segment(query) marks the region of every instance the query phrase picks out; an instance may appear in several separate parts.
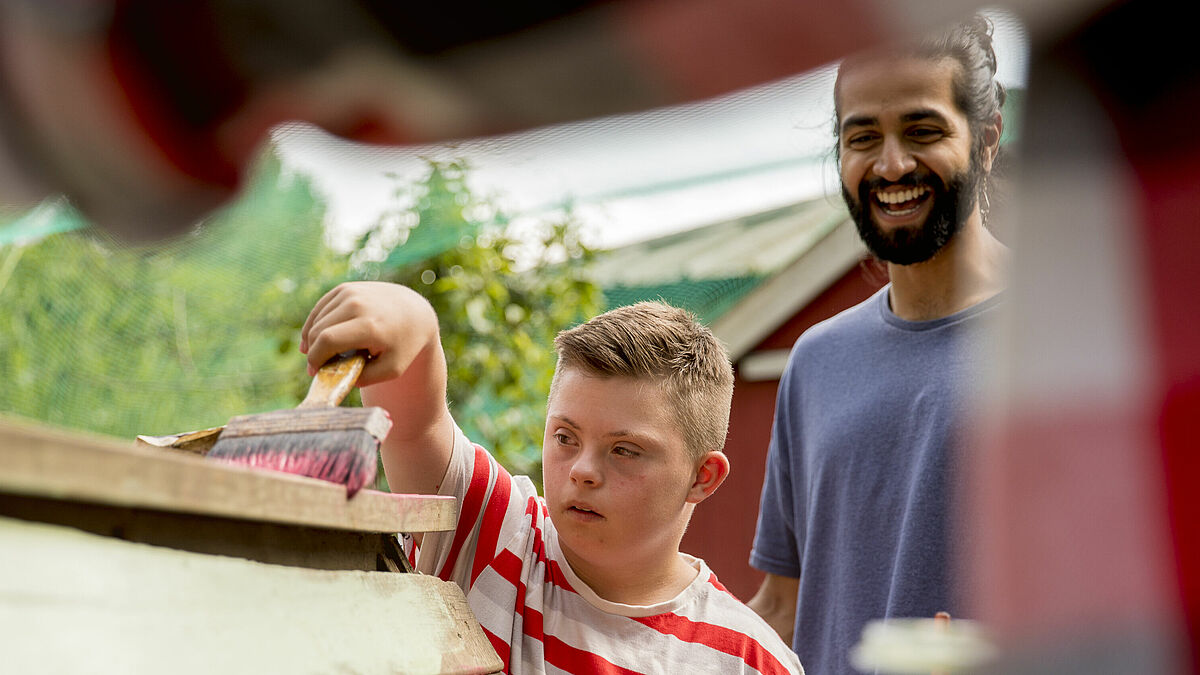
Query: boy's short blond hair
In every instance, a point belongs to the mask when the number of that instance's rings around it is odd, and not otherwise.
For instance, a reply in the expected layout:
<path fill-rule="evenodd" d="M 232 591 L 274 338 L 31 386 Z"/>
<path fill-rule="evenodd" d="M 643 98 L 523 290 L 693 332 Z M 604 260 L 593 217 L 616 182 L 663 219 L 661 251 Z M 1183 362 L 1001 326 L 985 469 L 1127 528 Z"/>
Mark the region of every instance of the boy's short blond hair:
<path fill-rule="evenodd" d="M 559 357 L 550 395 L 556 392 L 559 372 L 571 368 L 596 377 L 631 377 L 657 380 L 664 387 L 690 454 L 697 460 L 709 451 L 723 449 L 727 433 L 733 387 L 733 373 L 727 350 L 716 337 L 689 312 L 658 302 L 642 302 L 608 311 L 574 328 L 560 332 L 554 342 Z"/>

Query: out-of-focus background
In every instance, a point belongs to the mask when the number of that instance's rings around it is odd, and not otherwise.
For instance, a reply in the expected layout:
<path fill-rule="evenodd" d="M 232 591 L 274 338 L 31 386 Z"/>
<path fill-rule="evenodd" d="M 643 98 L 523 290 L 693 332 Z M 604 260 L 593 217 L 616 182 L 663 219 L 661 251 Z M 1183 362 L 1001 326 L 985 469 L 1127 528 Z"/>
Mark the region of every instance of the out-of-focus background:
<path fill-rule="evenodd" d="M 4 259 L 0 308 L 11 321 L 0 369 L 12 384 L 0 396 L 0 409 L 49 423 L 127 438 L 218 426 L 234 415 L 295 406 L 309 384 L 296 338 L 308 310 L 324 292 L 346 279 L 386 279 L 415 286 L 438 308 L 451 371 L 450 397 L 459 423 L 514 471 L 540 479 L 541 439 L 555 333 L 601 310 L 658 297 L 697 313 L 732 347 L 739 377 L 728 451 L 736 469 L 729 485 L 698 515 L 686 545 L 721 571 L 724 584 L 746 600 L 762 577 L 746 564 L 757 510 L 775 390 L 788 347 L 803 328 L 860 300 L 884 282 L 886 273 L 866 263 L 841 200 L 833 150 L 832 63 L 796 75 L 698 102 L 541 127 L 510 134 L 399 148 L 353 142 L 300 122 L 276 127 L 240 197 L 181 237 L 154 244 L 125 242 L 91 225 L 61 197 L 51 197 L 32 210 L 15 212 L 0 230 Z M 1016 143 L 1029 37 L 1013 13 L 993 10 L 1001 79 L 1009 89 L 1005 145 Z M 799 273 L 811 277 L 800 285 L 788 280 Z"/>
<path fill-rule="evenodd" d="M 10 323 L 0 370 L 12 384 L 0 397 L 0 408 L 54 424 L 126 437 L 218 425 L 238 412 L 286 407 L 308 386 L 295 335 L 319 295 L 345 279 L 385 278 L 413 285 L 439 299 L 457 387 L 453 398 L 460 420 L 518 471 L 539 474 L 542 409 L 552 363 L 545 354 L 555 332 L 604 308 L 659 295 L 714 322 L 785 270 L 845 219 L 832 155 L 832 64 L 711 99 L 453 142 L 396 147 L 353 142 L 300 122 L 277 126 L 237 199 L 194 225 L 184 236 L 150 244 L 126 241 L 92 225 L 61 196 L 50 196 L 31 210 L 9 209 L 0 228 L 0 302 Z M 1019 120 L 1029 39 L 1014 14 L 993 10 L 1011 119 Z M 764 445 L 735 454 L 752 473 L 758 471 Z M 1016 137 L 1019 122 L 1008 126 L 1006 143 Z"/>
<path fill-rule="evenodd" d="M 731 348 L 738 376 L 729 445 L 734 475 L 694 520 L 683 549 L 705 557 L 735 594 L 748 598 L 759 576 L 746 565 L 777 379 L 786 350 L 803 329 L 864 297 L 885 282 L 884 271 L 868 262 L 838 198 L 830 143 L 832 62 L 856 49 L 930 28 L 980 8 L 974 2 L 655 2 L 551 3 L 509 16 L 482 3 L 454 10 L 392 8 L 386 3 L 307 4 L 192 2 L 171 6 L 138 0 L 107 3 L 9 1 L 0 24 L 0 185 L 0 413 L 124 439 L 222 424 L 236 414 L 294 406 L 308 385 L 295 334 L 320 294 L 345 279 L 387 279 L 415 286 L 441 313 L 457 419 L 516 472 L 537 474 L 543 407 L 553 363 L 548 345 L 556 331 L 609 306 L 657 296 L 696 311 Z M 1004 649 L 998 673 L 1195 673 L 1200 577 L 1195 418 L 1200 414 L 1200 278 L 1193 273 L 1200 236 L 1200 150 L 1186 126 L 1200 104 L 1200 67 L 1191 47 L 1197 9 L 1153 0 L 1012 1 L 987 10 L 996 22 L 1001 78 L 1012 90 L 1006 116 L 1006 175 L 994 225 L 1015 256 L 1005 319 L 994 327 L 994 363 L 968 446 L 973 472 L 960 525 L 975 535 L 962 565 L 983 594 L 976 613 Z"/>

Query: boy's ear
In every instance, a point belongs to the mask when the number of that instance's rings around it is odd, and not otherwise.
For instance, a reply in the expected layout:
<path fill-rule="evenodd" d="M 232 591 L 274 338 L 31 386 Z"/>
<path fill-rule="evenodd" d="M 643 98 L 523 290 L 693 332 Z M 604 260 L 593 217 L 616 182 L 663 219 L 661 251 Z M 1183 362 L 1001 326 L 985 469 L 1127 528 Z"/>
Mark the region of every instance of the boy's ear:
<path fill-rule="evenodd" d="M 697 504 L 711 496 L 730 474 L 730 464 L 726 455 L 720 451 L 709 451 L 701 460 L 694 476 L 694 481 L 689 490 L 687 498 L 688 503 Z"/>

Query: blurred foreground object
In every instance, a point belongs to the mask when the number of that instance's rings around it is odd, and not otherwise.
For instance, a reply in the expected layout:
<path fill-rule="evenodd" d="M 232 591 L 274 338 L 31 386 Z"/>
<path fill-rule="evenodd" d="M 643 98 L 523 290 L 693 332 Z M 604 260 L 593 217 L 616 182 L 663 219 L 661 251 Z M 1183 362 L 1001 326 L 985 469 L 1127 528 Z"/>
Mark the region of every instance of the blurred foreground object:
<path fill-rule="evenodd" d="M 910 618 L 872 621 L 864 628 L 862 638 L 851 653 L 851 661 L 857 670 L 885 674 L 902 674 L 927 675 L 932 671 L 943 673 L 956 673 L 974 670 L 992 660 L 996 652 L 981 626 L 971 620 L 931 618 Z"/>
<path fill-rule="evenodd" d="M 1193 421 L 1200 418 L 1200 287 L 1195 258 L 1200 246 L 1200 139 L 1185 127 L 1200 107 L 1200 64 L 1192 48 L 1197 7 L 1152 0 L 1015 1 L 1003 4 L 1026 19 L 1035 44 L 1018 196 L 1012 215 L 1014 273 L 993 398 L 984 407 L 987 443 L 976 458 L 975 510 L 966 521 L 976 544 L 976 580 L 986 592 L 977 615 L 993 633 L 1002 658 L 994 673 L 1195 673 L 1200 617 L 1200 445 Z M 4 0 L 0 16 L 0 199 L 34 204 L 48 193 L 63 192 L 94 221 L 127 236 L 147 238 L 176 234 L 232 195 L 248 160 L 273 124 L 306 120 L 340 135 L 369 142 L 420 143 L 494 133 L 711 96 L 805 70 L 885 38 L 968 13 L 983 3 L 688 0 L 546 3 L 523 15 L 477 3 L 402 9 L 380 2 L 201 2 Z"/>
<path fill-rule="evenodd" d="M 990 673 L 1119 674 L 1174 674 L 1200 671 L 1200 433 L 1200 275 L 1195 274 L 1200 231 L 1200 136 L 1174 133 L 1180 119 L 1193 120 L 1200 105 L 1200 62 L 1194 54 L 1196 6 L 1186 9 L 1158 0 L 1116 2 L 1080 25 L 1034 40 L 1018 201 L 1012 223 L 1014 250 L 1009 316 L 1002 331 L 992 398 L 983 404 L 986 443 L 969 460 L 974 472 L 970 496 L 975 505 L 965 524 L 976 544 L 973 582 L 982 593 L 979 617 L 993 633 L 1005 657 Z"/>
<path fill-rule="evenodd" d="M 0 200 L 31 205 L 48 193 L 63 192 L 93 221 L 128 238 L 156 238 L 177 233 L 229 198 L 269 129 L 284 121 L 303 120 L 350 139 L 387 144 L 427 143 L 525 129 L 550 123 L 649 108 L 712 96 L 797 73 L 881 38 L 884 17 L 874 18 L 855 2 L 828 9 L 822 3 L 785 0 L 612 0 L 548 0 L 536 3 L 402 3 L 385 0 L 320 0 L 313 2 L 198 0 L 164 3 L 149 0 L 7 0 L 0 4 Z"/>

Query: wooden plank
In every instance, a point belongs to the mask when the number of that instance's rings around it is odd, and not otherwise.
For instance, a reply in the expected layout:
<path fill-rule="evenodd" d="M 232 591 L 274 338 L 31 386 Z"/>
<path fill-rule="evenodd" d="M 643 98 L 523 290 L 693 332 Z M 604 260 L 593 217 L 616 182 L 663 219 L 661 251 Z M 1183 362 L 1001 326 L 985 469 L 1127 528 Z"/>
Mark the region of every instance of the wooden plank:
<path fill-rule="evenodd" d="M 384 673 L 494 673 L 503 666 L 470 611 L 458 586 L 427 575 L 302 569 L 172 550 L 84 533 L 71 528 L 0 518 L 0 635 L 4 636 L 4 668 L 9 672 L 34 673 Z"/>
<path fill-rule="evenodd" d="M 234 518 L 257 521 L 366 532 L 422 532 L 454 529 L 458 506 L 454 497 L 399 495 L 364 489 L 348 501 L 343 486 L 309 478 L 222 463 L 181 451 L 149 447 L 37 425 L 0 417 L 0 492 L 41 497 Z"/>

